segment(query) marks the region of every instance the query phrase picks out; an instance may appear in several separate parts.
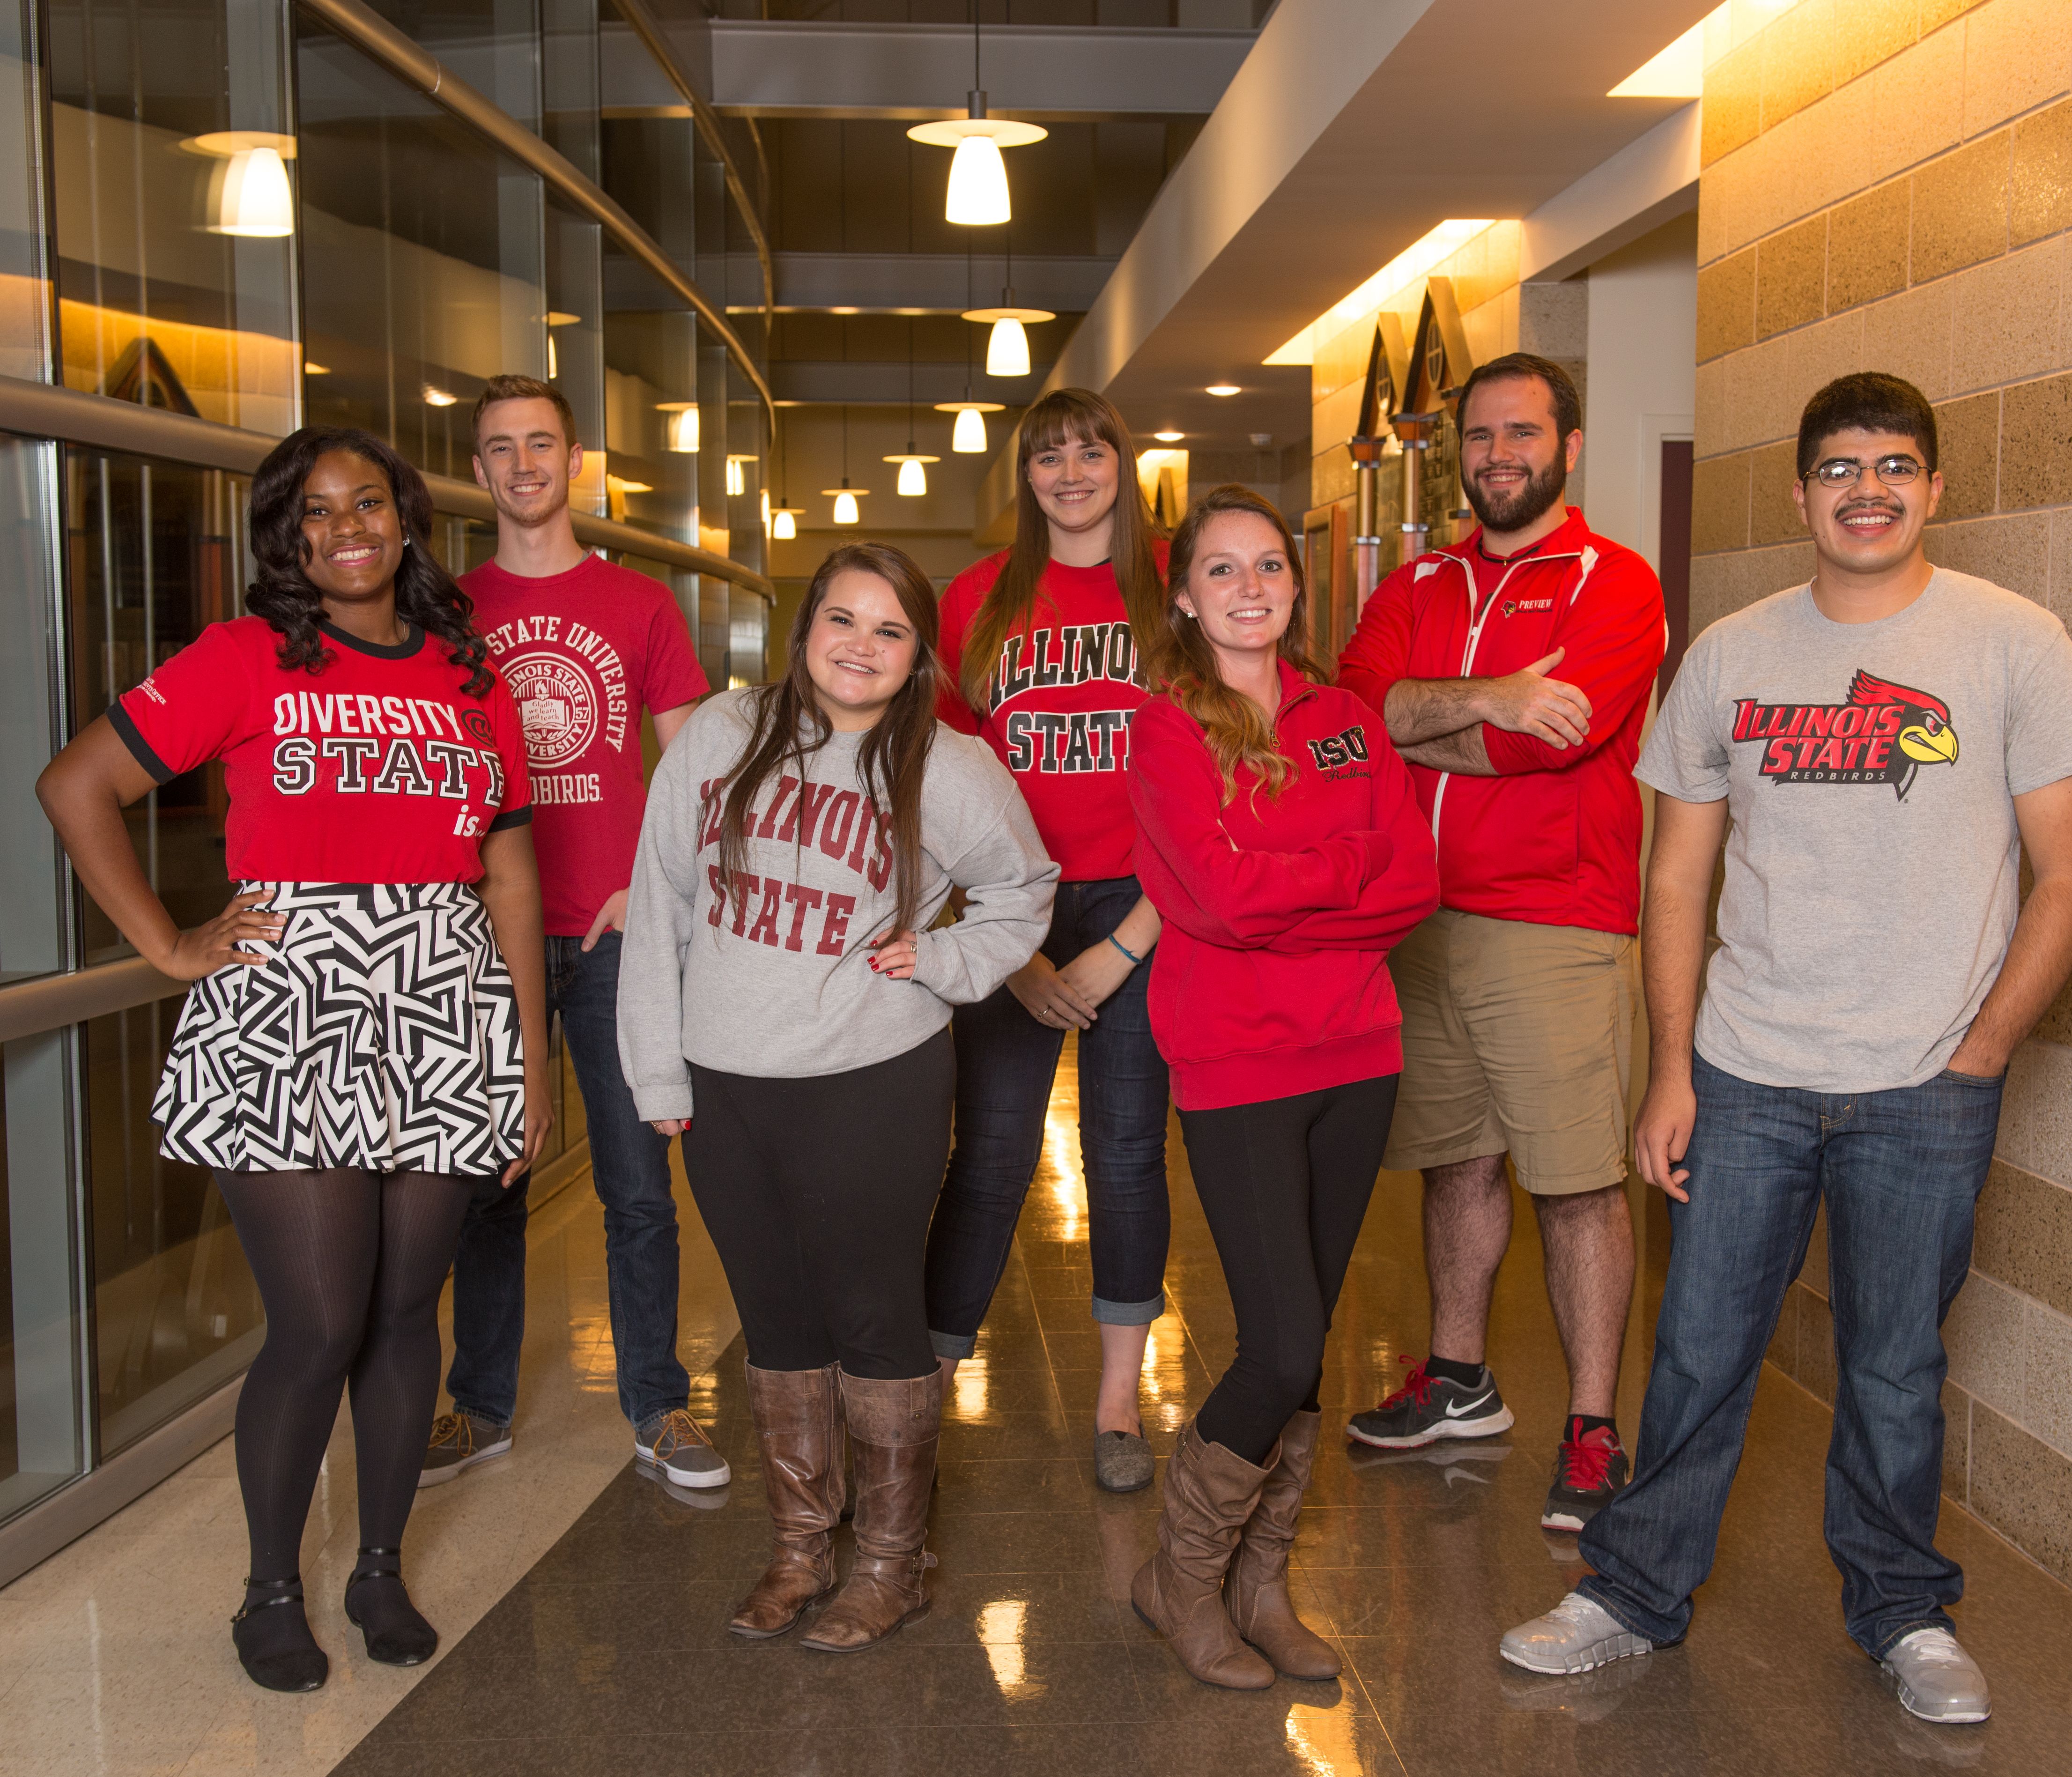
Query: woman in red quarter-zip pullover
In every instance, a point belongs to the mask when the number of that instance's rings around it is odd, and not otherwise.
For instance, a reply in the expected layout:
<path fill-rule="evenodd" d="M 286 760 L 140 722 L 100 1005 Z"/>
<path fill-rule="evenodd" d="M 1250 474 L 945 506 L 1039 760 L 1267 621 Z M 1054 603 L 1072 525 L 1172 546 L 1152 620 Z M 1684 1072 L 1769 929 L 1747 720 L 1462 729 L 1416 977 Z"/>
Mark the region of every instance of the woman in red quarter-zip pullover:
<path fill-rule="evenodd" d="M 1386 952 L 1438 904 L 1432 838 L 1379 716 L 1351 694 L 1317 684 L 1304 647 L 1304 584 L 1289 529 L 1272 506 L 1241 486 L 1217 487 L 1193 505 L 1170 546 L 1168 603 L 1151 654 L 1155 697 L 1136 716 L 1128 771 L 1139 877 L 1166 924 L 1149 983 L 1152 1028 L 1170 1067 L 1193 1177 L 1232 1294 L 1238 1354 L 1177 1445 L 1167 1472 L 1158 1553 L 1135 1576 L 1133 1601 L 1198 1680 L 1235 1688 L 1264 1688 L 1275 1676 L 1332 1679 L 1339 1659 L 1295 1617 L 1286 1586 L 1287 1562 L 1321 1425 L 1318 1389 L 1329 1323 L 1381 1162 L 1401 1063 L 1400 1022 Z"/>

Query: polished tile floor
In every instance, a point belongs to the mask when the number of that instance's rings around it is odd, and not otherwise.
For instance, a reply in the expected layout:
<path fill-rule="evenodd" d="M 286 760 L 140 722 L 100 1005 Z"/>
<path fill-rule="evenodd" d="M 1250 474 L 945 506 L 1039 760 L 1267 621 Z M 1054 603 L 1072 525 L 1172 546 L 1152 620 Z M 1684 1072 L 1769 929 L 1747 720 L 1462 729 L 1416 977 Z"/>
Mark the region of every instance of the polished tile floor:
<path fill-rule="evenodd" d="M 1871 1773 L 1939 1767 L 2027 1774 L 2066 1770 L 2072 1594 L 1953 1509 L 1944 1536 L 1971 1577 L 1960 1628 L 1996 1682 L 1997 1716 L 1984 1729 L 1932 1729 L 1906 1717 L 1840 1629 L 1837 1580 L 1818 1534 L 1827 1414 L 1790 1383 L 1766 1375 L 1715 1574 L 1685 1646 L 1577 1680 L 1535 1679 L 1496 1659 L 1499 1631 L 1554 1602 L 1577 1573 L 1573 1543 L 1536 1528 L 1560 1416 L 1562 1368 L 1527 1213 L 1499 1285 L 1491 1354 L 1519 1424 L 1505 1440 L 1392 1457 L 1327 1441 L 1297 1549 L 1298 1602 L 1344 1652 L 1344 1679 L 1240 1695 L 1198 1686 L 1128 1610 L 1128 1579 L 1153 1545 L 1157 1493 L 1111 1499 L 1093 1488 L 1088 1449 L 1097 1367 L 1069 1057 L 1018 1248 L 974 1359 L 960 1370 L 946 1426 L 931 1545 L 939 1557 L 933 1614 L 884 1647 L 845 1658 L 730 1637 L 724 1622 L 763 1557 L 767 1531 L 735 1343 L 712 1381 L 716 1430 L 738 1473 L 726 1499 L 679 1494 L 625 1468 L 339 1767 L 355 1774 L 817 1773 L 1302 1774 L 1516 1772 Z M 1424 1310 L 1414 1180 L 1383 1177 L 1332 1345 L 1324 1398 L 1334 1415 L 1369 1403 L 1420 1343 Z M 1161 1454 L 1229 1355 L 1233 1335 L 1219 1267 L 1190 1190 L 1175 1127 L 1170 1313 L 1155 1327 L 1145 1386 L 1149 1429 Z M 1650 1287 L 1634 1314 L 1622 1418 L 1630 1433 L 1637 1412 Z M 1663 1232 L 1648 1220 L 1648 1284 L 1659 1286 Z M 508 1485 L 546 1454 L 531 1451 L 482 1488 Z"/>

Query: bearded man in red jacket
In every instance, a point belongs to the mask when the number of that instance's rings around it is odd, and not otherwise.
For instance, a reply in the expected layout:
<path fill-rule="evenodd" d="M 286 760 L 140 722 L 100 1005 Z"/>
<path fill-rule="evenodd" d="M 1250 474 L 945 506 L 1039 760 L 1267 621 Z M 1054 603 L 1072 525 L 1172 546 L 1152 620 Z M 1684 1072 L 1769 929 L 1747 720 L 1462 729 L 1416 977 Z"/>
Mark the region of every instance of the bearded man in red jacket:
<path fill-rule="evenodd" d="M 1432 1344 L 1404 1386 L 1348 1424 L 1353 1439 L 1390 1450 L 1500 1434 L 1515 1422 L 1484 1360 L 1488 1305 L 1512 1227 L 1507 1157 L 1539 1215 L 1550 1296 L 1570 1371 L 1571 1398 L 1542 1526 L 1576 1531 L 1624 1484 L 1629 1465 L 1615 1425 L 1615 1392 L 1634 1272 L 1634 1239 L 1625 1191 L 1642 809 L 1632 771 L 1667 636 L 1660 583 L 1640 556 L 1590 531 L 1563 495 L 1582 446 L 1581 401 L 1568 373 L 1548 360 L 1515 352 L 1473 372 L 1458 401 L 1462 485 L 1481 525 L 1465 542 L 1408 561 L 1376 590 L 1339 664 L 1338 682 L 1381 713 L 1433 829 L 1441 906 L 1389 959 L 1402 1008 L 1404 1067 L 1386 1164 L 1423 1172 Z"/>

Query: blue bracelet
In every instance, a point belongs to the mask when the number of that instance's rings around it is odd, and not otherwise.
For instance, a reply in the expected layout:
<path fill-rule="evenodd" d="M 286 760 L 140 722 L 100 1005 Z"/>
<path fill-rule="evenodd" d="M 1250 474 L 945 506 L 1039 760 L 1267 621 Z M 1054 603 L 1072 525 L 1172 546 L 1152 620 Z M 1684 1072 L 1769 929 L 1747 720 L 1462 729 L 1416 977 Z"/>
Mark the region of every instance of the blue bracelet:
<path fill-rule="evenodd" d="M 1122 944 L 1112 932 L 1108 936 L 1108 941 L 1135 965 L 1141 965 L 1143 959 Z"/>

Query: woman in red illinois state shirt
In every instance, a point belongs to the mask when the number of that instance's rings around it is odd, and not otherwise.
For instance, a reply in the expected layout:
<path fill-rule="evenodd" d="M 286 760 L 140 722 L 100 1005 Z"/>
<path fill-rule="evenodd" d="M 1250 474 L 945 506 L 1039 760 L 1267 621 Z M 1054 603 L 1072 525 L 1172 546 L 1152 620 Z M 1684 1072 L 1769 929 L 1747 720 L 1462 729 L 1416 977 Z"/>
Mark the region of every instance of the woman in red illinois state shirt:
<path fill-rule="evenodd" d="M 351 1380 L 362 1544 L 344 1602 L 374 1660 L 407 1666 L 430 1658 L 438 1639 L 405 1591 L 399 1555 L 434 1405 L 440 1358 L 436 1306 L 475 1174 L 518 1175 L 549 1127 L 540 905 L 524 751 L 516 711 L 471 623 L 469 603 L 426 549 L 432 508 L 422 478 L 387 445 L 360 430 L 306 428 L 276 446 L 252 482 L 253 615 L 212 625 L 77 736 L 43 773 L 38 791 L 85 887 L 147 961 L 191 982 L 153 1110 L 167 1156 L 212 1169 L 265 1300 L 268 1332 L 239 1400 L 236 1454 L 252 1548 L 246 1594 L 232 1632 L 247 1673 L 269 1689 L 314 1689 L 329 1668 L 306 1624 L 298 1571 L 300 1537 L 344 1383 Z M 225 767 L 227 869 L 240 889 L 216 919 L 179 932 L 141 870 L 121 812 L 159 784 L 216 759 Z"/>
<path fill-rule="evenodd" d="M 1158 1553 L 1134 1577 L 1133 1601 L 1198 1680 L 1236 1688 L 1264 1688 L 1276 1672 L 1322 1680 L 1338 1674 L 1338 1656 L 1294 1616 L 1286 1584 L 1288 1560 L 1319 1433 L 1318 1388 L 1328 1327 L 1383 1157 L 1401 1064 L 1400 1025 L 1386 952 L 1438 904 L 1433 840 L 1379 716 L 1350 693 L 1316 684 L 1303 647 L 1305 592 L 1292 537 L 1277 512 L 1247 488 L 1224 486 L 1195 502 L 1174 539 L 1168 577 L 1172 594 L 1151 659 L 1158 695 L 1137 717 L 1129 771 L 1140 878 L 1166 922 L 1149 989 L 1153 1025 L 1172 1074 L 1191 1171 L 1233 1298 L 1238 1355 L 1180 1438 L 1168 1467 Z"/>
<path fill-rule="evenodd" d="M 1061 876 L 1048 936 L 1034 959 L 985 1002 L 956 1010 L 956 1140 L 930 1233 L 927 1269 L 929 1326 L 947 1376 L 974 1348 L 1042 1150 L 1048 1099 L 1067 1031 L 1077 1030 L 1081 1141 L 1090 1208 L 1093 1318 L 1100 1324 L 1103 1360 L 1094 1444 L 1096 1481 L 1116 1492 L 1148 1486 L 1153 1468 L 1138 1412 L 1139 1382 L 1149 1325 L 1161 1315 L 1170 1220 L 1164 1166 L 1167 1080 L 1145 1010 L 1148 959 L 1161 922 L 1133 872 L 1133 825 L 1124 779 L 1131 718 L 1147 695 L 1137 656 L 1163 599 L 1158 534 L 1137 485 L 1128 430 L 1111 403 L 1089 391 L 1063 389 L 1030 406 L 1019 429 L 1018 526 L 1013 546 L 958 576 L 943 596 L 940 650 L 950 686 L 938 710 L 949 726 L 987 739 L 1013 775 Z"/>

